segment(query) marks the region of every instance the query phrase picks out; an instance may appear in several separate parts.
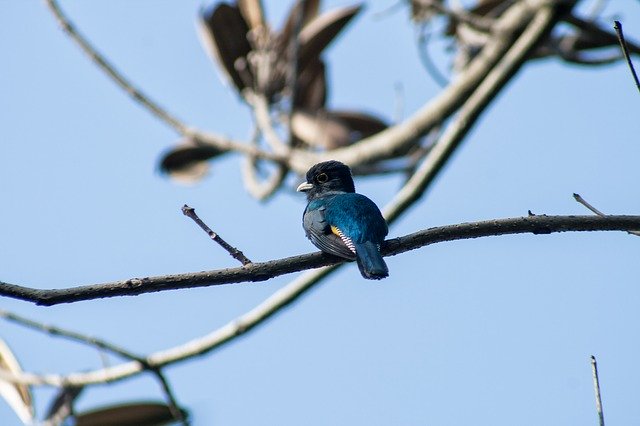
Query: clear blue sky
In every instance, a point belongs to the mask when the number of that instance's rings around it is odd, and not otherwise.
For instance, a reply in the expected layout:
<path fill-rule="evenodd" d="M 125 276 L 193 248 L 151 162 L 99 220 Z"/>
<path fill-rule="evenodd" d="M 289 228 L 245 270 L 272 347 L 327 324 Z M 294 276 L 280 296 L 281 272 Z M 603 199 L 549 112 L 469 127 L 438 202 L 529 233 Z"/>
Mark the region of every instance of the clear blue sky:
<path fill-rule="evenodd" d="M 598 356 L 606 421 L 618 425 L 639 424 L 640 292 L 638 277 L 640 239 L 621 233 L 578 233 L 546 236 L 521 235 L 439 244 L 387 259 L 392 275 L 378 284 L 362 280 L 354 266 L 347 267 L 259 329 L 214 353 L 166 370 L 180 402 L 191 411 L 195 425 L 514 425 L 597 424 L 588 356 Z M 198 186 L 184 187 L 159 176 L 156 167 L 159 154 L 178 140 L 173 132 L 124 95 L 59 30 L 41 1 L 1 0 L 0 5 L 0 280 L 42 288 L 58 288 L 127 278 L 221 268 L 235 263 L 179 212 L 184 203 L 190 204 L 214 229 L 257 261 L 313 251 L 300 226 L 304 197 L 287 190 L 260 205 L 243 191 L 236 155 L 214 163 L 211 175 Z M 587 69 L 550 60 L 529 65 L 494 103 L 426 196 L 390 232 L 394 237 L 427 227 L 477 220 L 535 214 L 587 214 L 570 196 L 576 191 L 607 213 L 638 214 L 639 98 L 625 64 Z M 200 1 L 139 1 L 62 2 L 81 30 L 145 91 L 191 125 L 242 138 L 249 136 L 248 111 L 221 82 L 218 73 L 199 45 L 194 24 Z M 207 333 L 251 308 L 294 277 L 286 276 L 268 282 L 170 292 L 44 308 L 9 299 L 0 299 L 0 307 L 32 318 L 98 336 L 145 355 Z M 391 118 L 395 111 L 396 85 L 402 84 L 406 116 L 440 90 L 420 66 L 406 9 L 374 18 L 396 1 L 372 4 L 329 52 L 332 106 L 361 108 Z M 0 335 L 12 347 L 26 370 L 38 372 L 70 372 L 100 367 L 97 351 L 1 322 Z M 90 389 L 77 401 L 79 410 L 135 399 L 163 399 L 153 378 L 146 376 Z M 383 206 L 402 182 L 396 177 L 358 179 L 356 187 Z M 633 2 L 609 2 L 608 17 L 618 10 L 628 36 L 640 39 L 640 8 Z M 35 393 L 39 415 L 44 414 L 53 390 L 39 388 Z M 0 401 L 1 424 L 19 424 L 5 403 Z M 283 2 L 269 7 L 271 22 L 281 22 Z"/>

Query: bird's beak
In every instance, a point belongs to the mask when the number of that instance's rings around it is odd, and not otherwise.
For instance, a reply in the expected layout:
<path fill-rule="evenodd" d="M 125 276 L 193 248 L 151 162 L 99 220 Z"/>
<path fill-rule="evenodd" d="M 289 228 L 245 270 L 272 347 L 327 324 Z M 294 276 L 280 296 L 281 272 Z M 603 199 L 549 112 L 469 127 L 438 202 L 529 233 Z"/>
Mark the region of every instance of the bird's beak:
<path fill-rule="evenodd" d="M 298 186 L 296 191 L 299 192 L 305 192 L 313 188 L 313 186 L 312 184 L 307 182 L 304 182 Z"/>

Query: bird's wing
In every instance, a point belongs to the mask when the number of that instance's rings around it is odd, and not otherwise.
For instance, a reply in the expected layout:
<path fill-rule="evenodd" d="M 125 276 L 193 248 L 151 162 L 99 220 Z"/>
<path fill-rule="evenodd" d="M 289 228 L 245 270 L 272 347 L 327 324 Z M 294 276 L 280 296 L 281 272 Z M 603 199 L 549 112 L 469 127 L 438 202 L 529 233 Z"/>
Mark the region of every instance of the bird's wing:
<path fill-rule="evenodd" d="M 355 249 L 348 247 L 348 241 L 343 241 L 343 238 L 346 238 L 338 228 L 329 225 L 326 220 L 324 214 L 325 208 L 321 207 L 316 209 L 308 209 L 303 216 L 303 223 L 307 236 L 321 251 L 341 257 L 349 259 L 355 259 Z"/>

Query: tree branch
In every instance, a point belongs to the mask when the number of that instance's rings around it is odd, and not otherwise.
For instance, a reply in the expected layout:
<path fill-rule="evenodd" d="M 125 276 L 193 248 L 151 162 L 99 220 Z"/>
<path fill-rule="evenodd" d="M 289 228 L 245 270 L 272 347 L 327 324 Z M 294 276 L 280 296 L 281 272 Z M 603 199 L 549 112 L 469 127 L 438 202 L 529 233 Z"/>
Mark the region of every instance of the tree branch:
<path fill-rule="evenodd" d="M 482 81 L 509 50 L 520 33 L 531 21 L 539 10 L 555 10 L 559 5 L 545 0 L 516 2 L 495 22 L 489 41 L 463 72 L 437 96 L 403 122 L 389 128 L 349 146 L 321 153 L 312 153 L 299 149 L 293 149 L 289 163 L 291 168 L 300 173 L 305 173 L 309 167 L 318 162 L 333 159 L 341 161 L 352 166 L 364 163 L 373 162 L 390 157 L 396 152 L 408 146 L 435 126 L 443 122 L 457 110 L 466 101 L 468 96 Z"/>
<path fill-rule="evenodd" d="M 142 105 L 162 121 L 174 128 L 179 134 L 186 134 L 188 130 L 187 126 L 181 121 L 168 112 L 162 107 L 139 89 L 138 89 L 97 50 L 83 35 L 79 33 L 66 15 L 64 14 L 56 0 L 45 0 L 48 7 L 53 14 L 62 29 L 100 69 L 106 73 L 113 81 L 136 101 Z"/>
<path fill-rule="evenodd" d="M 621 23 L 617 19 L 614 23 L 614 28 L 616 32 L 622 50 L 635 83 L 639 92 L 640 90 L 640 81 L 637 74 L 630 56 L 629 49 L 628 45 L 625 39 Z"/>
<path fill-rule="evenodd" d="M 89 345 L 110 352 L 127 360 L 137 362 L 143 369 L 152 373 L 157 379 L 167 400 L 168 405 L 174 418 L 185 426 L 188 424 L 181 411 L 171 387 L 163 373 L 159 367 L 151 366 L 145 358 L 116 345 L 101 339 L 58 327 L 38 322 L 2 309 L 0 309 L 0 316 L 7 320 L 23 326 L 29 328 L 43 332 L 55 337 L 63 337 L 73 341 Z M 71 399 L 64 402 L 70 407 L 73 402 L 80 392 L 81 387 L 72 386 L 64 391 L 63 395 Z M 53 415 L 52 424 L 58 424 L 54 421 L 59 416 L 61 420 L 70 415 L 71 411 L 62 411 Z M 73 392 L 68 392 L 69 388 Z"/>
<path fill-rule="evenodd" d="M 134 288 L 123 286 L 128 281 L 62 290 L 39 290 L 0 283 L 0 294 L 25 299 L 24 292 L 28 294 L 29 300 L 46 304 L 52 304 L 84 300 L 95 297 L 138 294 L 175 288 L 188 288 L 237 282 L 263 280 L 270 274 L 274 276 L 305 268 L 334 265 L 304 274 L 286 287 L 280 290 L 252 310 L 210 334 L 182 345 L 153 354 L 145 358 L 150 368 L 160 368 L 195 356 L 202 355 L 247 332 L 309 289 L 316 282 L 334 270 L 336 265 L 344 260 L 319 253 L 313 253 L 239 268 L 180 275 L 149 278 Z M 382 251 L 385 256 L 395 255 L 424 246 L 441 242 L 500 235 L 532 233 L 537 235 L 573 231 L 626 231 L 640 228 L 640 216 L 540 216 L 534 216 L 467 223 L 427 229 L 403 237 L 387 240 Z M 52 374 L 44 375 L 25 373 L 17 375 L 0 370 L 0 380 L 33 385 L 68 386 L 82 386 L 90 384 L 118 381 L 144 371 L 144 367 L 138 362 L 129 362 L 97 371 L 73 373 L 65 376 Z"/>
<path fill-rule="evenodd" d="M 212 240 L 217 243 L 235 259 L 239 261 L 242 265 L 246 265 L 252 263 L 252 261 L 246 257 L 242 251 L 230 245 L 215 232 L 208 227 L 199 217 L 196 213 L 195 209 L 185 204 L 182 208 L 182 211 L 184 215 L 192 219 L 201 229 L 205 231 Z"/>
<path fill-rule="evenodd" d="M 313 253 L 259 263 L 253 263 L 241 267 L 199 272 L 141 278 L 135 278 L 119 281 L 61 289 L 44 290 L 0 282 L 0 295 L 32 302 L 45 306 L 118 296 L 130 296 L 153 292 L 247 282 L 255 282 L 264 281 L 277 276 L 303 270 L 342 263 L 344 259 L 319 252 Z M 386 241 L 382 251 L 385 256 L 395 255 L 427 245 L 446 241 L 499 235 L 525 233 L 544 234 L 555 232 L 578 231 L 624 231 L 640 229 L 640 216 L 611 216 L 606 217 L 582 216 L 539 216 L 483 221 L 431 228 L 401 237 Z"/>

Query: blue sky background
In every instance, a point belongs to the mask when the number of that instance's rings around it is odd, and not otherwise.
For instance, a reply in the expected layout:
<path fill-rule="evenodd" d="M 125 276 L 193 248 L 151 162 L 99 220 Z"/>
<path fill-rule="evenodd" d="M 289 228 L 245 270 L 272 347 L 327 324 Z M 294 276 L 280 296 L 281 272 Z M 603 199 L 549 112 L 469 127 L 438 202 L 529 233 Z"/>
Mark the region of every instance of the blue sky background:
<path fill-rule="evenodd" d="M 387 259 L 392 275 L 378 284 L 362 280 L 355 266 L 344 268 L 304 298 L 250 334 L 206 356 L 165 370 L 181 403 L 191 411 L 195 425 L 389 425 L 540 425 L 597 424 L 589 363 L 591 353 L 598 357 L 606 421 L 618 425 L 640 423 L 638 396 L 640 344 L 639 238 L 622 233 L 576 233 L 546 236 L 522 235 L 443 243 Z M 178 140 L 175 134 L 115 87 L 61 32 L 41 1 L 0 0 L 0 280 L 42 288 L 59 288 L 135 277 L 222 268 L 236 264 L 179 211 L 188 202 L 213 229 L 256 261 L 313 251 L 300 226 L 305 197 L 285 190 L 267 203 L 257 203 L 243 190 L 236 155 L 214 163 L 211 175 L 198 186 L 186 187 L 167 180 L 156 171 L 159 154 Z M 575 191 L 607 213 L 637 214 L 640 204 L 637 192 L 639 145 L 638 95 L 625 64 L 588 69 L 549 60 L 528 65 L 489 109 L 425 197 L 390 230 L 393 237 L 428 227 L 477 220 L 535 214 L 587 214 L 570 196 Z M 249 112 L 223 83 L 197 40 L 194 22 L 201 1 L 64 1 L 62 5 L 83 32 L 142 89 L 189 124 L 240 138 L 249 137 Z M 243 313 L 290 281 L 294 275 L 263 282 L 94 301 L 45 308 L 9 299 L 0 299 L 0 307 L 45 322 L 98 336 L 145 355 L 207 333 Z M 406 9 L 374 17 L 396 2 L 374 2 L 329 52 L 332 107 L 365 109 L 391 119 L 396 108 L 396 85 L 402 85 L 406 116 L 440 91 L 420 65 Z M 98 368 L 101 362 L 97 351 L 2 322 L 0 332 L 27 371 L 63 373 Z M 158 386 L 149 375 L 91 388 L 78 401 L 79 410 L 130 400 L 163 399 Z M 383 206 L 402 183 L 399 177 L 358 179 L 357 188 Z M 629 38 L 640 39 L 640 8 L 635 2 L 608 2 L 607 17 L 617 11 Z M 36 389 L 38 415 L 44 414 L 54 391 Z M 285 2 L 267 2 L 270 21 L 281 23 Z M 7 406 L 0 401 L 2 425 L 20 424 Z M 446 59 L 435 55 L 442 68 Z"/>

